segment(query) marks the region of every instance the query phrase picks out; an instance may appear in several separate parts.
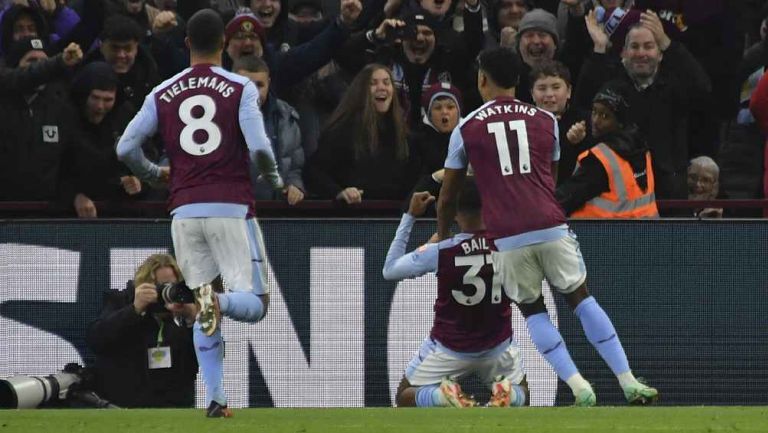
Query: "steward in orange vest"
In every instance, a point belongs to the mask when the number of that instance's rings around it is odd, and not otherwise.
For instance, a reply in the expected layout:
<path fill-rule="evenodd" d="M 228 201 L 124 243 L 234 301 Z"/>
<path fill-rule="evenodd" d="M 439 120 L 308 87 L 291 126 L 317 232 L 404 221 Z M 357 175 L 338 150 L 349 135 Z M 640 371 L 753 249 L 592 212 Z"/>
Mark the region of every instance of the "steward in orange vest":
<path fill-rule="evenodd" d="M 635 138 L 637 128 L 633 125 L 624 123 L 626 113 L 629 107 L 621 94 L 609 87 L 605 87 L 594 97 L 592 115 L 592 132 L 598 144 L 579 155 L 577 167 L 572 177 L 557 189 L 556 196 L 567 214 L 573 218 L 658 218 L 658 211 L 655 201 L 654 177 L 650 152 L 643 146 L 636 145 Z"/>

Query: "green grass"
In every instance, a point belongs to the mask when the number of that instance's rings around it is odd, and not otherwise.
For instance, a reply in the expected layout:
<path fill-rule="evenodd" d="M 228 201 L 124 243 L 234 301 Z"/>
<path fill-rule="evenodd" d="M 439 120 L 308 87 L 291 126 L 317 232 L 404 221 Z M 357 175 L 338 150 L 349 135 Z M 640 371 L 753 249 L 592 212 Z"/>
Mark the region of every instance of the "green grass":
<path fill-rule="evenodd" d="M 245 409 L 235 410 L 235 417 L 228 419 L 206 419 L 202 410 L 0 410 L 0 433 L 23 432 L 141 433 L 148 432 L 168 433 L 223 432 L 316 433 L 320 432 L 421 433 L 431 432 L 452 433 L 475 432 L 535 433 L 558 432 L 572 433 L 633 432 L 755 432 L 768 433 L 768 407 L 619 407 L 573 408 L 484 409 L 400 409 L 380 408 L 358 409 Z"/>

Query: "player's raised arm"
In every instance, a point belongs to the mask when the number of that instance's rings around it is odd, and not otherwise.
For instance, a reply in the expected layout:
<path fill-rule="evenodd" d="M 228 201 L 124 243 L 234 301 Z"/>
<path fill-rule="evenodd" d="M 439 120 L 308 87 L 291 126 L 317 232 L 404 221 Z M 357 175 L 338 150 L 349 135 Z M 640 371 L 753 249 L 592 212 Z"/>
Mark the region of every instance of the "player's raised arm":
<path fill-rule="evenodd" d="M 259 95 L 256 87 L 252 82 L 248 82 L 243 89 L 239 112 L 239 123 L 248 147 L 251 159 L 256 166 L 263 177 L 276 189 L 283 189 L 283 181 L 279 173 L 269 139 L 266 133 L 262 114 L 259 107 L 258 100 Z"/>
<path fill-rule="evenodd" d="M 158 124 L 157 113 L 155 104 L 154 93 L 150 93 L 145 99 L 144 103 L 141 109 L 127 126 L 118 143 L 116 151 L 118 159 L 126 164 L 136 176 L 145 181 L 150 182 L 160 180 L 166 177 L 166 171 L 146 158 L 141 147 L 145 141 L 156 133 Z"/>
<path fill-rule="evenodd" d="M 410 253 L 405 254 L 406 248 L 415 219 L 423 214 L 430 203 L 434 202 L 435 198 L 428 192 L 417 192 L 412 196 L 408 212 L 403 215 L 395 236 L 389 248 L 382 273 L 385 279 L 397 281 L 408 278 L 414 278 L 436 270 L 438 262 L 438 244 L 427 244 Z"/>

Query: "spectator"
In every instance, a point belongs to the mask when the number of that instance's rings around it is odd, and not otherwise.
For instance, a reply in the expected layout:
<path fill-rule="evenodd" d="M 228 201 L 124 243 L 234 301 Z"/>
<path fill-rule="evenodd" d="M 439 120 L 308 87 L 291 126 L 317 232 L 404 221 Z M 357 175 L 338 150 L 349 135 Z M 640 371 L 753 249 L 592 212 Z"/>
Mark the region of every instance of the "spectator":
<path fill-rule="evenodd" d="M 70 44 L 63 53 L 51 58 L 33 63 L 26 68 L 11 68 L 0 66 L 0 96 L 31 91 L 41 85 L 52 80 L 65 77 L 72 67 L 78 64 L 82 59 L 83 54 L 79 46 L 75 44 Z"/>
<path fill-rule="evenodd" d="M 99 212 L 92 200 L 102 201 L 123 200 L 140 193 L 145 189 L 137 178 L 130 175 L 129 169 L 117 159 L 114 148 L 117 140 L 136 111 L 130 103 L 116 104 L 116 98 L 118 79 L 110 66 L 104 62 L 94 62 L 85 66 L 75 77 L 72 84 L 71 95 L 72 102 L 78 113 L 76 127 L 78 137 L 70 150 L 66 153 L 63 166 L 64 201 L 73 204 L 78 217 L 83 218 L 93 218 L 98 216 Z"/>
<path fill-rule="evenodd" d="M 304 150 L 305 158 L 311 156 L 317 148 L 321 127 L 327 120 L 341 99 L 348 85 L 350 80 L 342 71 L 334 59 L 297 84 L 283 89 L 278 96 L 295 108 L 299 115 L 299 124 L 302 136 L 302 146 Z M 281 50 L 301 45 L 316 37 L 327 25 L 328 19 L 325 14 L 322 4 L 319 0 L 296 0 L 288 3 L 289 7 L 288 20 L 288 33 L 281 46 Z"/>
<path fill-rule="evenodd" d="M 718 197 L 719 189 L 719 168 L 716 162 L 707 156 L 701 156 L 691 160 L 687 170 L 688 200 L 713 200 Z M 704 208 L 694 210 L 694 216 L 702 218 L 723 218 L 723 208 Z"/>
<path fill-rule="evenodd" d="M 288 8 L 284 8 L 281 0 L 250 0 L 249 5 L 250 8 L 256 16 L 263 27 L 265 32 L 267 42 L 278 48 L 282 44 L 284 35 L 284 28 L 287 20 Z"/>
<path fill-rule="evenodd" d="M 641 145 L 637 144 L 633 136 L 636 132 L 636 127 L 629 122 L 629 107 L 619 87 L 605 86 L 594 98 L 591 118 L 593 135 L 598 142 L 595 146 L 579 155 L 577 169 L 573 176 L 556 190 L 556 197 L 568 216 L 579 218 L 657 218 L 658 212 L 654 195 L 654 180 L 650 152 Z M 575 124 L 568 132 L 570 142 L 579 143 L 584 139 L 584 129 Z"/>
<path fill-rule="evenodd" d="M 349 36 L 349 31 L 360 14 L 362 7 L 360 0 L 340 0 L 341 14 L 337 19 L 329 23 L 320 34 L 311 40 L 285 52 L 278 52 L 267 41 L 265 30 L 255 15 L 247 9 L 240 10 L 227 24 L 225 30 L 225 47 L 226 55 L 223 62 L 225 69 L 231 69 L 231 63 L 241 56 L 252 54 L 264 58 L 270 68 L 274 79 L 272 84 L 278 95 L 283 90 L 298 83 L 328 63 L 336 52 Z"/>
<path fill-rule="evenodd" d="M 579 124 L 587 133 L 586 122 L 588 114 L 570 102 L 572 91 L 572 87 L 569 70 L 561 63 L 556 61 L 546 61 L 533 68 L 530 75 L 532 97 L 537 107 L 551 112 L 557 119 L 559 128 L 560 158 L 558 162 L 557 181 L 558 186 L 567 180 L 573 172 L 576 164 L 577 156 L 589 148 L 590 137 L 579 143 L 573 143 L 568 140 L 567 133 L 572 126 Z"/>
<path fill-rule="evenodd" d="M 151 55 L 140 43 L 144 36 L 144 32 L 138 24 L 130 18 L 120 15 L 115 15 L 107 19 L 101 38 L 100 50 L 92 52 L 85 60 L 89 63 L 95 61 L 104 61 L 110 65 L 118 76 L 119 84 L 117 99 L 118 104 L 128 101 L 135 107 L 140 107 L 153 87 L 158 84 L 160 79 L 157 65 Z"/>
<path fill-rule="evenodd" d="M 157 8 L 147 3 L 146 0 L 122 0 L 122 8 L 120 8 L 120 12 L 131 18 L 139 24 L 148 36 L 151 34 L 152 25 L 161 11 Z"/>
<path fill-rule="evenodd" d="M 588 29 L 594 43 L 594 54 L 585 62 L 576 91 L 577 103 L 586 107 L 585 98 L 590 97 L 606 82 L 614 80 L 629 88 L 627 97 L 630 110 L 628 119 L 637 125 L 653 156 L 653 170 L 656 177 L 656 191 L 659 198 L 687 198 L 686 173 L 688 161 L 688 115 L 691 107 L 706 98 L 711 88 L 710 81 L 703 69 L 683 45 L 670 39 L 664 31 L 660 19 L 653 13 L 642 13 L 640 23 L 635 25 L 628 31 L 620 65 L 613 63 L 606 54 L 608 38 L 605 32 L 597 23 L 593 10 L 586 17 Z"/>
<path fill-rule="evenodd" d="M 287 51 L 292 47 L 299 45 L 312 39 L 318 35 L 327 25 L 329 20 L 325 13 L 322 1 L 318 0 L 291 0 L 286 2 L 286 6 L 288 11 L 280 39 L 279 50 L 283 52 Z"/>
<path fill-rule="evenodd" d="M 389 18 L 398 18 L 404 20 L 414 15 L 426 15 L 433 24 L 433 30 L 436 34 L 436 38 L 443 45 L 459 52 L 466 50 L 469 58 L 474 59 L 483 47 L 483 17 L 481 4 L 477 1 L 466 1 L 462 2 L 446 0 L 407 0 L 401 5 L 401 0 L 389 0 L 384 8 L 385 16 Z M 377 25 L 382 20 L 376 20 Z"/>
<path fill-rule="evenodd" d="M 500 46 L 513 49 L 516 47 L 516 40 L 521 21 L 525 14 L 535 8 L 531 0 L 498 0 L 490 2 L 487 8 L 487 17 L 488 29 L 485 33 L 485 40 L 484 47 L 489 48 Z"/>
<path fill-rule="evenodd" d="M 435 83 L 426 90 L 422 97 L 422 122 L 414 132 L 411 140 L 414 158 L 421 162 L 420 176 L 413 190 L 415 192 L 427 191 L 433 196 L 438 197 L 444 171 L 443 167 L 447 155 L 449 140 L 452 132 L 461 118 L 461 104 L 462 98 L 460 90 L 448 83 Z M 430 204 L 427 208 L 430 213 L 434 214 L 434 205 Z"/>
<path fill-rule="evenodd" d="M 529 103 L 534 103 L 530 91 L 532 86 L 528 79 L 532 68 L 546 61 L 554 60 L 558 49 L 559 37 L 556 27 L 556 18 L 551 14 L 541 9 L 535 9 L 525 14 L 521 21 L 517 35 L 517 49 L 522 60 L 522 66 L 516 98 L 521 101 Z"/>
<path fill-rule="evenodd" d="M 386 65 L 390 65 L 393 72 L 395 86 L 411 127 L 418 125 L 421 121 L 421 95 L 431 85 L 438 82 L 449 82 L 461 89 L 465 97 L 470 91 L 472 96 L 477 92 L 471 89 L 473 69 L 466 67 L 474 62 L 474 56 L 470 56 L 466 47 L 470 43 L 462 44 L 438 40 L 445 32 L 438 32 L 440 25 L 433 16 L 423 14 L 414 14 L 403 19 L 386 19 L 374 30 L 358 33 L 350 42 L 342 66 L 351 72 L 359 69 L 368 57 Z M 483 36 L 479 24 L 474 31 L 467 27 L 463 37 L 471 39 L 471 32 L 478 33 L 478 40 Z M 470 96 L 469 106 L 474 108 L 476 99 Z M 478 3 L 473 4 L 466 2 L 467 8 L 475 8 Z M 364 54 L 369 51 L 374 53 L 372 58 Z M 473 15 L 480 17 L 480 8 Z"/>
<path fill-rule="evenodd" d="M 188 56 L 185 50 L 184 39 L 186 35 L 185 22 L 178 13 L 172 10 L 160 10 L 148 4 L 143 0 L 123 0 L 119 12 L 135 21 L 142 29 L 145 35 L 140 43 L 143 47 L 149 51 L 157 64 L 160 77 L 167 78 L 184 69 L 188 63 Z"/>
<path fill-rule="evenodd" d="M 86 342 L 95 355 L 95 391 L 110 402 L 125 408 L 146 407 L 193 407 L 195 402 L 195 381 L 198 369 L 192 338 L 192 325 L 195 321 L 196 309 L 194 304 L 163 304 L 157 295 L 156 284 L 177 283 L 184 280 L 173 256 L 165 254 L 155 254 L 148 257 L 138 268 L 133 278 L 122 291 L 110 290 L 105 292 L 103 308 L 98 318 L 89 325 Z"/>
<path fill-rule="evenodd" d="M 48 42 L 48 27 L 44 16 L 38 9 L 31 6 L 26 6 L 19 4 L 15 4 L 2 12 L 2 18 L 0 19 L 1 41 L 1 46 L 3 55 L 7 55 L 9 48 L 14 42 L 24 38 L 38 38 L 44 41 Z"/>
<path fill-rule="evenodd" d="M 317 152 L 311 157 L 305 169 L 305 179 L 310 190 L 323 199 L 336 199 L 350 204 L 362 202 L 363 196 L 368 199 L 402 200 L 413 187 L 418 171 L 418 165 L 411 160 L 407 140 L 407 129 L 394 85 L 391 71 L 383 65 L 372 64 L 365 67 L 354 79 L 321 135 Z"/>
<path fill-rule="evenodd" d="M 305 187 L 301 176 L 304 163 L 304 153 L 301 144 L 301 134 L 298 123 L 298 114 L 291 106 L 270 92 L 270 72 L 266 63 L 261 59 L 255 56 L 242 56 L 233 65 L 234 72 L 247 77 L 255 84 L 259 91 L 259 103 L 263 116 L 265 129 L 270 141 L 280 175 L 283 179 L 285 186 L 282 192 L 277 191 L 264 179 L 260 175 L 258 168 L 255 164 L 250 164 L 251 179 L 254 195 L 257 200 L 281 200 L 286 199 L 290 205 L 295 205 L 303 200 L 305 193 Z"/>
<path fill-rule="evenodd" d="M 61 81 L 47 83 L 23 93 L 12 93 L 0 98 L 0 146 L 5 151 L 0 159 L 0 197 L 6 200 L 53 200 L 58 198 L 59 190 L 60 163 L 63 154 L 73 143 L 72 116 L 73 110 L 69 102 L 66 83 Z M 48 57 L 45 51 L 46 45 L 41 39 L 25 38 L 11 44 L 6 60 L 10 67 L 28 67 L 37 62 L 44 62 Z"/>
<path fill-rule="evenodd" d="M 516 98 L 527 103 L 534 103 L 531 93 L 532 84 L 529 80 L 531 70 L 541 63 L 556 60 L 567 66 L 572 77 L 577 77 L 580 71 L 583 60 L 589 49 L 589 37 L 581 20 L 570 20 L 566 30 L 567 44 L 560 38 L 557 27 L 557 20 L 553 14 L 542 9 L 534 9 L 524 15 L 520 23 L 517 35 L 516 48 L 522 62 L 522 66 L 519 84 L 517 88 Z"/>
<path fill-rule="evenodd" d="M 263 26 L 254 14 L 243 11 L 240 11 L 233 19 L 228 22 L 225 30 L 226 42 L 226 52 L 231 62 L 237 61 L 240 57 L 245 56 L 254 55 L 259 58 L 263 57 L 266 44 L 266 33 Z"/>
<path fill-rule="evenodd" d="M 26 2 L 15 4 L 0 13 L 2 24 L 0 23 L 2 43 L 2 52 L 6 52 L 11 43 L 25 37 L 38 37 L 47 43 L 51 52 L 60 52 L 72 40 L 70 36 L 74 36 L 76 42 L 84 46 L 88 45 L 87 35 L 84 31 L 85 27 L 93 24 L 92 20 L 93 12 L 88 16 L 86 22 L 81 22 L 81 17 L 62 0 L 42 0 L 38 2 Z"/>

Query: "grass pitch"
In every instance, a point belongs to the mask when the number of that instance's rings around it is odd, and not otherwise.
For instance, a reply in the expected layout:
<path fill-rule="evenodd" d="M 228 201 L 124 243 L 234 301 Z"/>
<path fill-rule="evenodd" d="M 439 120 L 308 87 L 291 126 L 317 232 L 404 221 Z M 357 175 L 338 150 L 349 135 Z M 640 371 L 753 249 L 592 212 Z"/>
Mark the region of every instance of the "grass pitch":
<path fill-rule="evenodd" d="M 91 433 L 150 432 L 164 433 L 225 432 L 313 433 L 330 432 L 336 433 L 357 432 L 373 433 L 406 432 L 424 433 L 429 432 L 452 433 L 476 432 L 535 433 L 558 432 L 572 433 L 645 432 L 659 433 L 666 432 L 745 432 L 768 433 L 768 407 L 613 407 L 579 408 L 562 407 L 555 408 L 489 409 L 484 408 L 460 410 L 450 409 L 403 409 L 381 408 L 353 409 L 245 409 L 235 410 L 235 417 L 227 419 L 206 419 L 202 410 L 0 410 L 0 433 L 67 432 Z"/>

